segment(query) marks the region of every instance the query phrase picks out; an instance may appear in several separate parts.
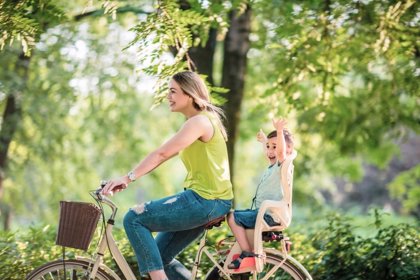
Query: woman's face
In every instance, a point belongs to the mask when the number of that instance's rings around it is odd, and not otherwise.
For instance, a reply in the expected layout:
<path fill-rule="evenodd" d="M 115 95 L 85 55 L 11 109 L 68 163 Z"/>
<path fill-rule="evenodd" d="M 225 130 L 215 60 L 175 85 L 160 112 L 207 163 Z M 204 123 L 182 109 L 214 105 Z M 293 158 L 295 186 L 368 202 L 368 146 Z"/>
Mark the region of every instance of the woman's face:
<path fill-rule="evenodd" d="M 177 83 L 173 80 L 171 80 L 169 84 L 169 93 L 168 91 L 167 97 L 169 104 L 170 110 L 173 112 L 182 112 L 187 108 L 192 105 L 192 99 L 189 95 L 185 94 Z"/>

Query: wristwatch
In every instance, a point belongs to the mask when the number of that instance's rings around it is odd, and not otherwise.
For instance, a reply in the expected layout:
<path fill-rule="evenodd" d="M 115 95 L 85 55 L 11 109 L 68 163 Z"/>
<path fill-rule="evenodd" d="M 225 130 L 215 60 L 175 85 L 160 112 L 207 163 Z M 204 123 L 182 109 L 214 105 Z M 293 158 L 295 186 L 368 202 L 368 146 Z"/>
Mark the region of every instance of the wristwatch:
<path fill-rule="evenodd" d="M 127 175 L 130 181 L 133 182 L 136 180 L 136 177 L 133 171 L 130 171 Z"/>

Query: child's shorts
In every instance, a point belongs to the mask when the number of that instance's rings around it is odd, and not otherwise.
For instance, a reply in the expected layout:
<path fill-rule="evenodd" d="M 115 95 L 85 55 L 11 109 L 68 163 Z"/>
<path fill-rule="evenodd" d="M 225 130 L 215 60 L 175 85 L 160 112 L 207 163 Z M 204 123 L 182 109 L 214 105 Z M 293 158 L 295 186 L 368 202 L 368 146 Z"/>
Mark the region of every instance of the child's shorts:
<path fill-rule="evenodd" d="M 233 212 L 235 223 L 241 226 L 246 229 L 254 229 L 255 227 L 257 215 L 258 213 L 258 209 L 253 210 L 249 209 L 245 210 L 236 210 Z M 280 224 L 275 222 L 271 216 L 265 213 L 264 218 L 264 219 L 269 226 L 273 226 L 280 225 Z"/>

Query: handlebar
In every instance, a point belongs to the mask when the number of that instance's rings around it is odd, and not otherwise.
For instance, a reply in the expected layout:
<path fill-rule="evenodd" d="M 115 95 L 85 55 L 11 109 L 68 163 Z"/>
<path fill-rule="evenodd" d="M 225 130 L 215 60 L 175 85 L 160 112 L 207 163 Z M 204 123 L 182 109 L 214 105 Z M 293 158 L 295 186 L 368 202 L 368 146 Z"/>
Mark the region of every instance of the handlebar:
<path fill-rule="evenodd" d="M 112 213 L 109 219 L 115 220 L 113 219 L 115 218 L 118 208 L 108 197 L 101 194 L 101 191 L 106 184 L 106 181 L 101 181 L 100 187 L 97 189 L 93 191 L 90 191 L 89 194 L 100 204 L 104 204 L 111 208 L 112 212 Z"/>

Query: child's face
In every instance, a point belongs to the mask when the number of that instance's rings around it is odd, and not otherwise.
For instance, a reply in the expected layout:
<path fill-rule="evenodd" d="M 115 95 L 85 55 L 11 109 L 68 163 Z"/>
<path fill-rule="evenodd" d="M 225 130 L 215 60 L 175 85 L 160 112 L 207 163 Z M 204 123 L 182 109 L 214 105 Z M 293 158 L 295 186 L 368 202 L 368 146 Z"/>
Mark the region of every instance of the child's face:
<path fill-rule="evenodd" d="M 266 156 L 270 163 L 270 164 L 274 164 L 277 160 L 276 148 L 277 138 L 278 137 L 273 137 L 268 139 L 267 138 L 266 151 Z M 286 155 L 290 155 L 293 151 L 293 145 L 290 144 L 286 142 Z"/>
<path fill-rule="evenodd" d="M 276 145 L 277 137 L 273 137 L 268 139 L 267 138 L 266 149 L 266 156 L 270 163 L 270 164 L 274 164 L 277 160 L 276 153 Z"/>

